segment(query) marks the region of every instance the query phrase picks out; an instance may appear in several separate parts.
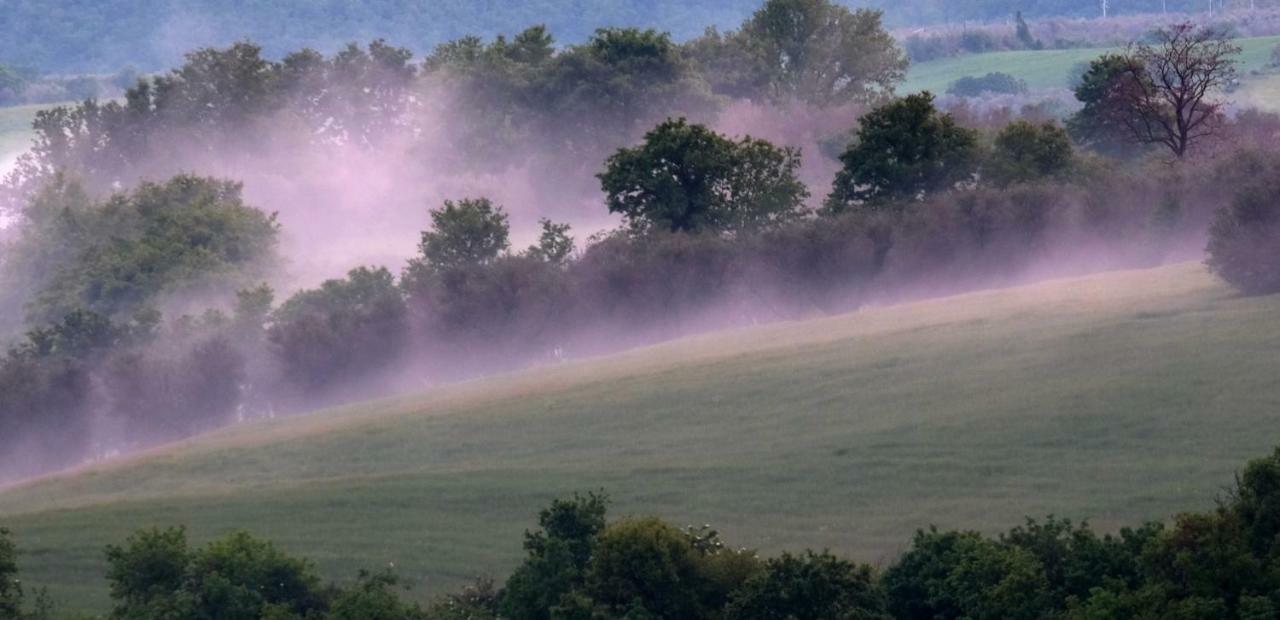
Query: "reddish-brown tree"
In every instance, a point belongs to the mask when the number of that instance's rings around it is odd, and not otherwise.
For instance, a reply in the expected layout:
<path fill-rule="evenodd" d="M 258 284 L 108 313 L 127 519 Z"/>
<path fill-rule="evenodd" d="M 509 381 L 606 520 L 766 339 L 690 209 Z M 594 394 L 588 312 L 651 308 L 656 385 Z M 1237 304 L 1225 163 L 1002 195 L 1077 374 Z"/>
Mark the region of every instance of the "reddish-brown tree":
<path fill-rule="evenodd" d="M 1217 30 L 1184 23 L 1156 30 L 1156 43 L 1137 45 L 1129 51 L 1126 71 L 1113 87 L 1111 109 L 1115 119 L 1128 128 L 1140 143 L 1164 145 L 1177 158 L 1183 158 L 1196 143 L 1213 134 L 1222 125 L 1225 90 L 1236 78 L 1235 57 L 1241 50 Z"/>

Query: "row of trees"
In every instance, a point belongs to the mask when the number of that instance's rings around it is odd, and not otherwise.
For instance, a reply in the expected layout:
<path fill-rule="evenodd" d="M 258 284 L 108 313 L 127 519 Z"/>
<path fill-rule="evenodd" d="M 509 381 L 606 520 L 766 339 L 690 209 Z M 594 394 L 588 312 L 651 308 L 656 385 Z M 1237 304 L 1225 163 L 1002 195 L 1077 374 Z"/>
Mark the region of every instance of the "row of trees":
<path fill-rule="evenodd" d="M 1228 204 L 1237 188 L 1249 187 L 1215 225 L 1214 268 L 1253 293 L 1271 291 L 1275 219 L 1263 206 L 1280 168 L 1271 155 L 1230 158 L 1213 168 L 1134 175 L 1093 166 L 1074 152 L 1065 131 L 1051 124 L 1011 123 L 988 140 L 935 109 L 926 94 L 894 101 L 865 116 L 822 209 L 806 208 L 806 188 L 795 177 L 799 154 L 755 138 L 731 139 L 682 119 L 659 124 L 640 144 L 614 153 L 599 176 L 608 206 L 627 226 L 590 240 L 580 252 L 568 226 L 545 220 L 537 244 L 512 252 L 504 209 L 485 198 L 449 202 L 430 212 L 431 226 L 399 278 L 384 267 L 363 267 L 276 304 L 273 290 L 256 284 L 271 264 L 277 225 L 271 217 L 241 203 L 238 185 L 186 175 L 94 202 L 69 179 L 48 185 L 33 202 L 10 274 L 36 292 L 27 308 L 34 327 L 0 364 L 0 426 L 5 445 L 30 468 L 58 467 L 93 453 L 181 437 L 242 418 L 376 394 L 405 377 L 453 378 L 526 363 L 556 351 L 600 352 L 597 335 L 607 333 L 614 348 L 696 330 L 703 315 L 746 321 L 851 309 L 869 298 L 912 289 L 955 290 L 1014 277 L 1027 265 L 1083 242 L 1107 247 L 1116 265 L 1150 264 L 1181 243 L 1199 244 L 1216 207 Z"/>
<path fill-rule="evenodd" d="M 31 469 L 58 467 L 92 454 L 178 437 L 239 419 L 377 394 L 402 380 L 445 379 L 523 364 L 555 352 L 599 353 L 603 333 L 614 348 L 679 335 L 715 323 L 852 309 L 866 300 L 1007 281 L 1031 264 L 1083 243 L 1109 248 L 1100 266 L 1149 264 L 1182 243 L 1201 247 L 1214 210 L 1230 203 L 1244 173 L 1274 179 L 1272 158 L 1263 155 L 1247 167 L 1230 155 L 1218 166 L 1131 169 L 1075 151 L 1067 131 L 1051 123 L 1013 122 L 985 134 L 938 110 L 927 93 L 890 101 L 863 115 L 838 149 L 839 165 L 826 199 L 814 200 L 801 178 L 800 152 L 754 137 L 732 138 L 686 118 L 661 121 L 635 144 L 613 150 L 596 176 L 608 209 L 626 225 L 577 245 L 567 225 L 544 219 L 537 244 L 512 252 L 508 219 L 501 206 L 479 196 L 435 209 L 416 255 L 402 271 L 369 265 L 281 301 L 260 283 L 274 274 L 279 226 L 274 217 L 244 204 L 239 184 L 187 175 L 118 192 L 132 177 L 277 141 L 272 126 L 301 124 L 307 146 L 377 151 L 387 140 L 416 139 L 421 76 L 461 81 L 456 92 L 497 92 L 470 101 L 485 137 L 529 139 L 520 120 L 589 116 L 588 102 L 624 125 L 643 121 L 645 96 L 673 102 L 695 63 L 666 37 L 648 31 L 606 30 L 586 45 L 556 52 L 544 31 L 532 29 L 509 41 L 462 40 L 441 48 L 421 67 L 403 50 L 379 42 L 326 57 L 305 50 L 273 64 L 248 45 L 194 52 L 183 67 L 137 85 L 124 104 L 90 102 L 40 115 L 37 144 L 7 185 L 16 224 L 6 229 L 2 298 L 9 331 L 25 332 L 0 364 L 0 442 Z M 1185 136 L 1183 157 L 1194 156 L 1200 128 L 1265 136 L 1276 124 L 1269 116 L 1225 118 L 1212 87 L 1229 65 L 1230 46 L 1191 28 L 1178 28 L 1129 57 L 1099 59 L 1080 92 L 1097 100 L 1080 118 L 1105 125 L 1148 112 L 1181 128 L 1182 110 L 1204 121 Z M 883 89 L 869 76 L 853 91 L 850 72 L 813 91 L 849 42 L 885 51 L 876 14 L 852 12 L 817 0 L 772 0 L 738 32 L 710 35 L 721 54 L 755 59 L 762 98 L 820 96 L 880 98 Z M 1267 237 L 1254 238 L 1271 221 L 1242 207 L 1214 230 L 1252 244 L 1215 246 L 1215 268 L 1264 292 L 1267 280 L 1246 274 L 1268 258 Z M 1136 108 L 1118 96 L 1136 79 L 1170 97 L 1191 87 L 1198 104 Z M 586 119 L 560 139 L 570 160 L 610 142 Z M 1161 58 L 1193 78 L 1176 84 L 1154 79 Z"/>
<path fill-rule="evenodd" d="M 451 145 L 449 158 L 464 167 L 504 167 L 524 162 L 533 154 L 552 157 L 570 170 L 569 160 L 597 161 L 667 117 L 709 118 L 730 99 L 836 106 L 882 100 L 902 78 L 907 62 L 873 10 L 852 11 L 829 0 L 768 0 L 738 31 L 710 33 L 684 45 L 655 30 L 604 27 L 580 44 L 557 47 L 550 31 L 540 25 L 488 42 L 472 35 L 441 44 L 420 64 L 408 49 L 376 41 L 364 47 L 349 45 L 329 57 L 308 49 L 287 54 L 278 63 L 264 58 L 261 47 L 248 43 L 191 52 L 179 70 L 139 81 L 121 101 L 91 102 L 38 114 L 35 146 L 8 181 L 7 211 L 19 211 L 34 191 L 59 170 L 78 175 L 95 191 L 209 166 L 210 159 L 233 158 L 243 152 L 270 149 L 283 139 L 298 140 L 297 149 L 339 144 L 379 148 L 389 143 L 420 142 L 441 139 Z M 450 120 L 442 130 L 438 118 L 442 113 Z"/>
<path fill-rule="evenodd" d="M 729 546 L 709 527 L 680 529 L 654 516 L 607 521 L 608 498 L 595 492 L 555 501 L 538 514 L 538 528 L 524 534 L 524 558 L 500 587 L 488 579 L 423 607 L 400 598 L 393 573 L 361 573 L 351 586 L 325 586 L 313 565 L 242 531 L 194 548 L 182 528 L 143 530 L 105 551 L 114 619 L 217 618 L 227 620 L 318 618 L 337 620 L 549 620 L 553 619 L 866 620 L 962 618 L 1010 620 L 1056 618 L 1071 620 L 1115 619 L 1241 620 L 1276 617 L 1280 608 L 1280 456 L 1280 451 L 1249 463 L 1213 511 L 1180 514 L 1169 523 L 1150 522 L 1109 535 L 1063 519 L 1032 520 L 992 538 L 973 531 L 919 530 L 902 556 L 882 570 L 823 552 L 805 551 L 764 558 L 752 549 Z M 26 596 L 18 574 L 18 554 L 8 532 L 0 528 L 0 614 L 5 618 L 42 620 L 52 615 L 48 595 Z"/>

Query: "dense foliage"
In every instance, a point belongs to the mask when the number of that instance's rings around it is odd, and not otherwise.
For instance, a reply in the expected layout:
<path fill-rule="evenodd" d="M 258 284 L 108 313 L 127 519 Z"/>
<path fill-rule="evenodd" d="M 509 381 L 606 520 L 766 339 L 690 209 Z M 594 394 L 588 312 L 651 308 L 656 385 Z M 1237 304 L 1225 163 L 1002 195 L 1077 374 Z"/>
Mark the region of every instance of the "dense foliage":
<path fill-rule="evenodd" d="M 860 119 L 856 140 L 840 157 L 843 167 L 837 176 L 826 206 L 828 210 L 839 213 L 860 204 L 884 204 L 903 199 L 918 199 L 931 192 L 944 190 L 962 180 L 972 171 L 975 161 L 976 135 L 972 130 L 958 126 L 950 115 L 941 113 L 934 107 L 932 94 L 926 92 L 908 96 L 871 112 Z"/>
<path fill-rule="evenodd" d="M 26 322 L 35 326 L 55 321 L 80 308 L 112 318 L 126 317 L 175 295 L 234 290 L 262 277 L 271 262 L 278 228 L 274 218 L 242 203 L 239 183 L 183 175 L 160 184 L 144 182 L 131 192 L 115 194 L 101 203 L 90 200 L 79 183 L 59 175 L 36 195 L 22 214 L 25 226 L 20 242 L 5 249 L 4 274 L 7 290 L 0 296 L 6 308 L 25 308 Z"/>
<path fill-rule="evenodd" d="M 187 435 L 248 418 L 276 415 L 554 359 L 606 352 L 719 326 L 854 309 L 863 303 L 1005 283 L 1066 255 L 1081 269 L 1144 265 L 1201 250 L 1214 212 L 1232 201 L 1246 158 L 1228 147 L 1213 153 L 1219 163 L 1166 168 L 1079 152 L 1061 127 L 1007 110 L 939 109 L 930 95 L 890 96 L 903 62 L 875 14 L 819 0 L 769 0 L 735 31 L 712 31 L 684 46 L 657 30 L 601 28 L 581 44 L 557 47 L 546 28 L 532 27 L 510 38 L 465 37 L 440 45 L 421 63 L 407 50 L 378 40 L 325 55 L 305 48 L 274 62 L 252 43 L 195 50 L 179 68 L 138 81 L 122 101 L 90 102 L 44 111 L 35 121 L 36 143 L 3 185 L 2 333 L 9 348 L 0 363 L 0 451 L 12 478 Z M 499 194 L 514 168 L 531 180 L 515 201 L 573 199 L 622 226 L 578 240 L 567 223 L 543 217 L 533 231 L 529 206 L 482 191 L 413 192 L 467 174 Z M 346 229 L 383 219 L 392 200 L 409 203 L 416 217 L 392 225 L 423 228 L 417 253 L 399 265 L 348 256 Z M 248 174 L 248 196 L 287 187 L 273 206 L 293 210 L 288 229 L 242 199 L 242 185 L 183 172 Z M 1214 125 L 1241 144 L 1276 133 L 1280 119 L 1256 112 Z M 1080 87 L 1087 109 L 1111 106 L 1109 58 Z M 281 268 L 334 255 L 351 262 L 299 282 L 280 276 Z M 770 138 L 734 136 L 717 128 L 732 123 L 760 127 Z M 345 208 L 373 188 L 379 197 L 364 211 Z M 293 242 L 289 265 L 275 253 L 277 235 Z M 563 186 L 594 176 L 596 187 L 562 193 Z M 822 209 L 809 188 L 832 183 Z M 525 249 L 512 248 L 512 239 L 537 234 Z"/>
<path fill-rule="evenodd" d="M 1249 462 L 1214 509 L 1105 533 L 1061 518 L 1032 519 L 992 538 L 973 531 L 919 530 L 902 555 L 880 570 L 825 552 L 803 551 L 764 559 L 751 549 L 730 547 L 709 527 L 680 529 L 657 517 L 630 517 L 608 522 L 606 496 L 595 492 L 554 501 L 539 514 L 537 530 L 525 532 L 525 557 L 500 588 L 487 580 L 423 607 L 402 600 L 393 573 L 362 574 L 348 587 L 323 586 L 314 566 L 241 531 L 193 549 L 183 528 L 143 530 L 105 551 L 114 618 L 140 620 L 172 618 L 386 620 L 549 620 L 554 618 L 736 620 L 919 620 L 943 618 L 1089 620 L 1107 618 L 1217 620 L 1275 618 L 1280 601 L 1280 448 L 1272 455 Z M 0 610 L 9 618 L 44 618 L 48 615 L 25 615 L 16 550 L 6 531 L 0 528 Z M 38 613 L 50 612 L 46 601 Z"/>
<path fill-rule="evenodd" d="M 965 76 L 948 85 L 947 94 L 968 97 L 977 97 L 987 94 L 1021 94 L 1027 91 L 1026 83 L 1008 74 L 999 72 L 994 72 L 981 76 Z"/>
<path fill-rule="evenodd" d="M 1216 274 L 1247 294 L 1267 294 L 1280 292 L 1280 199 L 1276 184 L 1280 179 L 1280 171 L 1275 166 L 1275 162 L 1250 162 L 1250 171 L 1256 175 L 1245 184 L 1229 206 L 1218 212 L 1210 230 L 1207 264 Z"/>
<path fill-rule="evenodd" d="M 287 6 L 271 2 L 229 3 L 225 0 L 138 1 L 12 0 L 5 5 L 6 18 L 0 27 L 0 61 L 52 73 L 115 71 L 130 65 L 146 70 L 158 69 L 177 61 L 181 51 L 192 45 L 224 45 L 247 38 L 263 42 L 273 57 L 307 44 L 331 51 L 352 38 L 386 37 L 423 52 L 442 42 L 471 34 L 487 36 L 517 31 L 533 24 L 545 24 L 569 42 L 582 42 L 601 24 L 668 30 L 681 40 L 700 35 L 704 26 L 732 27 L 757 9 L 757 0 L 736 0 L 584 2 L 569 0 L 518 3 L 486 1 L 420 3 L 404 0 L 319 1 Z M 1007 21 L 1019 10 L 1028 18 L 1101 16 L 1098 3 L 1073 0 L 978 0 L 960 3 L 944 0 L 870 0 L 856 5 L 884 10 L 891 26 L 982 21 Z M 1202 12 L 1207 8 L 1202 0 L 1131 0 L 1113 3 L 1112 15 L 1169 11 Z M 1275 8 L 1274 0 L 1225 0 L 1222 8 Z"/>
<path fill-rule="evenodd" d="M 1157 29 L 1151 34 L 1152 42 L 1139 43 L 1122 55 L 1107 55 L 1092 62 L 1076 89 L 1077 96 L 1086 106 L 1076 117 L 1075 126 L 1080 136 L 1105 143 L 1109 140 L 1099 137 L 1100 133 L 1119 130 L 1130 142 L 1167 149 L 1174 158 L 1184 158 L 1191 149 L 1213 136 L 1225 122 L 1225 93 L 1236 81 L 1235 57 L 1241 52 L 1225 33 L 1208 26 L 1197 26 L 1188 22 Z"/>
<path fill-rule="evenodd" d="M 683 119 L 667 121 L 646 134 L 643 145 L 618 151 L 605 162 L 605 171 L 599 175 L 609 211 L 622 215 L 633 229 L 691 233 L 759 229 L 798 217 L 808 192 L 796 176 L 800 163 L 799 151 L 792 149 L 780 149 L 765 141 L 747 137 L 735 142 L 698 125 L 690 125 Z"/>
<path fill-rule="evenodd" d="M 766 3 L 745 22 L 740 30 L 722 34 L 714 28 L 688 45 L 692 56 L 716 92 L 759 101 L 802 101 L 821 106 L 871 102 L 891 93 L 895 84 L 904 77 L 907 61 L 881 24 L 881 12 L 869 10 L 851 11 L 843 6 L 826 0 L 777 0 Z"/>

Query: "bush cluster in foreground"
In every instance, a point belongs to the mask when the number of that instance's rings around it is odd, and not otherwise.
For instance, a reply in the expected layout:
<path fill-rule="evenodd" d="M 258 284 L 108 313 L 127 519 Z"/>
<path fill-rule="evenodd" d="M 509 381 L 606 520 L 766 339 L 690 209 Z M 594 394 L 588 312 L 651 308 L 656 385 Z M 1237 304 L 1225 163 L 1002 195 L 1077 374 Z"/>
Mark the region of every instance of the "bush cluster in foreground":
<path fill-rule="evenodd" d="M 991 538 L 974 531 L 920 530 L 899 560 L 882 570 L 825 552 L 808 550 L 765 558 L 749 548 L 731 547 L 708 527 L 681 529 L 655 516 L 607 520 L 608 497 L 597 492 L 555 500 L 538 514 L 538 528 L 525 534 L 523 559 L 502 586 L 487 579 L 424 606 L 402 599 L 393 573 L 361 573 L 350 586 L 324 585 L 313 564 L 287 554 L 269 542 L 238 532 L 200 547 L 190 546 L 184 528 L 146 529 L 105 550 L 113 609 L 109 617 L 120 620 L 186 619 L 483 620 L 620 619 L 801 620 L 1050 619 L 1079 620 L 1125 619 L 1233 620 L 1275 618 L 1280 611 L 1280 447 L 1272 455 L 1249 462 L 1215 509 L 1101 534 L 1085 524 L 1052 517 L 1028 522 Z M 16 551 L 8 532 L 0 529 L 0 617 L 36 620 L 52 616 L 47 596 L 24 597 Z"/>

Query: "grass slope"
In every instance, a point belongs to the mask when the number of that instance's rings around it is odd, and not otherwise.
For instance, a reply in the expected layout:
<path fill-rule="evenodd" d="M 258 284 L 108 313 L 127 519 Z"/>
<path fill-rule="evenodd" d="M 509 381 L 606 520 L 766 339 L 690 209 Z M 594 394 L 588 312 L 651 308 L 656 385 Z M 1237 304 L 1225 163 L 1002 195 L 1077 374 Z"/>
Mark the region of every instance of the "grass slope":
<path fill-rule="evenodd" d="M 30 145 L 31 133 L 31 123 L 35 116 L 36 112 L 50 106 L 46 105 L 29 105 L 27 106 L 0 107 L 0 172 L 4 171 L 3 164 L 27 149 Z"/>
<path fill-rule="evenodd" d="M 1076 64 L 1090 61 L 1105 53 L 1119 51 L 1119 48 L 1087 48 L 1082 49 L 997 52 L 967 55 L 913 64 L 908 73 L 906 82 L 898 88 L 898 92 L 909 93 L 928 90 L 937 94 L 945 93 L 951 83 L 964 76 L 981 76 L 991 72 L 1003 72 L 1025 81 L 1031 89 L 1066 88 Z M 1246 82 L 1250 80 L 1249 72 L 1262 69 L 1270 62 L 1272 49 L 1280 43 L 1280 36 L 1238 39 L 1237 43 L 1241 48 L 1238 69 Z"/>
<path fill-rule="evenodd" d="M 605 488 L 617 499 L 616 514 L 659 513 L 679 523 L 714 523 L 733 543 L 758 545 L 763 551 L 826 546 L 871 562 L 893 558 L 919 526 L 1007 529 L 1027 515 L 1054 513 L 1110 527 L 1206 507 L 1241 463 L 1272 448 L 1280 402 L 1274 362 L 1280 358 L 1280 297 L 1241 299 L 1193 264 L 1067 280 L 687 339 L 598 360 L 560 365 L 297 418 L 244 425 L 139 456 L 16 487 L 0 495 L 0 523 L 15 530 L 25 579 L 78 609 L 102 610 L 106 603 L 100 549 L 142 526 L 185 524 L 197 540 L 244 528 L 317 560 L 325 575 L 339 580 L 392 562 L 420 596 L 438 592 L 478 573 L 504 574 L 519 557 L 520 535 L 546 500 L 576 490 Z"/>

